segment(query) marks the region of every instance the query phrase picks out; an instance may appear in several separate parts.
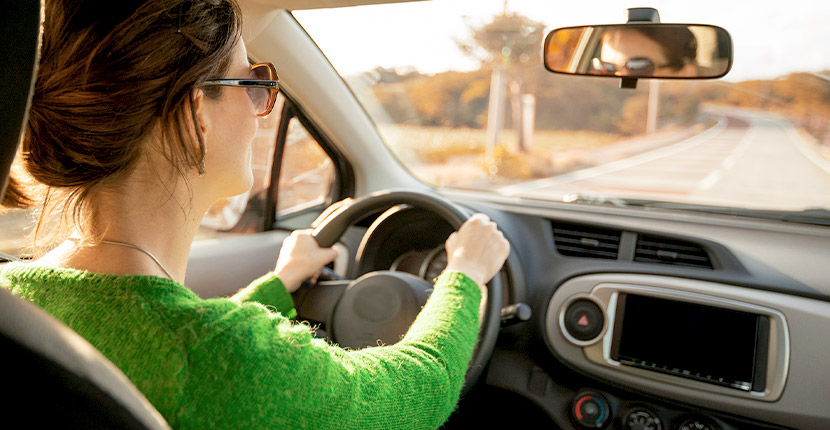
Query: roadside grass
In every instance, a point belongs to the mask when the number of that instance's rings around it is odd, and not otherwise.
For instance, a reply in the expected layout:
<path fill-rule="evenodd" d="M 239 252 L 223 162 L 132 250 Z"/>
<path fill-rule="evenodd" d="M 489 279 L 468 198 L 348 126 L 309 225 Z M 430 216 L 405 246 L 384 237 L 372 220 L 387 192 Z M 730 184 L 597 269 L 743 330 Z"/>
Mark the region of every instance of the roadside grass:
<path fill-rule="evenodd" d="M 384 124 L 378 126 L 382 135 L 395 152 L 412 153 L 424 162 L 440 162 L 454 156 L 469 155 L 484 155 L 486 147 L 486 130 L 466 128 L 432 127 Z M 552 151 L 570 149 L 589 149 L 617 141 L 622 137 L 617 134 L 586 131 L 554 130 L 539 130 L 534 133 L 530 152 L 537 155 L 549 153 Z M 514 130 L 505 130 L 500 137 L 498 144 L 506 147 L 515 145 L 518 139 Z"/>
<path fill-rule="evenodd" d="M 586 131 L 554 130 L 540 130 L 535 132 L 529 149 L 524 152 L 518 149 L 516 131 L 506 129 L 489 155 L 486 149 L 486 130 L 465 128 L 429 127 L 384 124 L 378 126 L 381 134 L 396 156 L 421 179 L 439 186 L 450 185 L 461 186 L 484 183 L 499 184 L 552 176 L 573 165 L 583 162 L 582 156 L 586 156 L 593 149 L 619 141 L 623 137 L 617 134 Z"/>

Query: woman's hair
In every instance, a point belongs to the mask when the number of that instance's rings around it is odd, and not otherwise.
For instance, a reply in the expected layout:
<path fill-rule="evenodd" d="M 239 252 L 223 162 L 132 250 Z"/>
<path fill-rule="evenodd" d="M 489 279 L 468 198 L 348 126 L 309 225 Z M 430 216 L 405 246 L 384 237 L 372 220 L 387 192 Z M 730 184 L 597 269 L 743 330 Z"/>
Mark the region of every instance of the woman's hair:
<path fill-rule="evenodd" d="M 225 76 L 241 32 L 241 13 L 234 0 L 46 0 L 40 61 L 28 121 L 24 130 L 19 160 L 39 191 L 21 188 L 20 181 L 12 181 L 2 204 L 7 207 L 42 207 L 35 234 L 36 238 L 52 212 L 59 211 L 61 223 L 71 218 L 75 225 L 82 226 L 92 200 L 102 185 L 113 183 L 131 172 L 148 148 L 149 136 L 159 135 L 162 154 L 181 176 L 195 168 L 202 173 L 206 146 L 195 116 L 193 93 L 205 80 Z M 206 97 L 220 97 L 221 87 L 202 87 Z"/>
<path fill-rule="evenodd" d="M 678 70 L 682 68 L 687 64 L 695 64 L 697 56 L 697 39 L 689 29 L 678 26 L 673 28 L 667 28 L 655 26 L 642 25 L 633 27 L 634 30 L 657 43 L 666 59 L 669 67 Z"/>

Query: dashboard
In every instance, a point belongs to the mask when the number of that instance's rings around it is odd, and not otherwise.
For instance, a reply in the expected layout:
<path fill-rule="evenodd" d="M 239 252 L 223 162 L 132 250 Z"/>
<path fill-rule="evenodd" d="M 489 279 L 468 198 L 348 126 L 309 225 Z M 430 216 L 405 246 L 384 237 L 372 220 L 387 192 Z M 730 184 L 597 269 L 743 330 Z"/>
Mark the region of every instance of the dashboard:
<path fill-rule="evenodd" d="M 450 197 L 472 211 L 484 212 L 497 222 L 512 245 L 510 263 L 501 271 L 504 308 L 521 303 L 532 311 L 523 319 L 504 319 L 496 348 L 481 383 L 530 403 L 554 425 L 564 429 L 610 428 L 615 429 L 727 430 L 741 428 L 830 428 L 830 372 L 826 372 L 830 343 L 824 334 L 830 326 L 830 272 L 830 233 L 826 228 L 723 217 L 572 205 L 565 208 L 553 203 L 467 195 L 460 191 Z M 401 271 L 432 281 L 447 266 L 443 243 L 453 230 L 435 214 L 401 205 L 374 219 L 359 244 L 353 276 L 377 270 Z"/>

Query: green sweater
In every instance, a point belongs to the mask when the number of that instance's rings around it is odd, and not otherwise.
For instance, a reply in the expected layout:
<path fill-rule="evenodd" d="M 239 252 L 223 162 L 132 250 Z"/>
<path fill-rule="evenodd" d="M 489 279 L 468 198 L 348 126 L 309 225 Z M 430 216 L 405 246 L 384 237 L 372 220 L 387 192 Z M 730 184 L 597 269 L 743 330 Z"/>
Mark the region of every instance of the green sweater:
<path fill-rule="evenodd" d="M 275 274 L 265 275 L 229 299 L 201 299 L 186 287 L 171 280 L 152 276 L 116 276 L 18 263 L 0 270 L 0 286 L 38 305 L 79 333 L 117 365 L 176 429 L 310 429 L 349 428 L 372 429 L 435 428 L 441 425 L 455 408 L 478 332 L 480 292 L 476 283 L 461 273 L 444 273 L 437 281 L 432 295 L 403 340 L 394 345 L 347 351 L 314 337 L 309 326 L 292 322 L 285 317 L 295 314 L 291 297 Z"/>

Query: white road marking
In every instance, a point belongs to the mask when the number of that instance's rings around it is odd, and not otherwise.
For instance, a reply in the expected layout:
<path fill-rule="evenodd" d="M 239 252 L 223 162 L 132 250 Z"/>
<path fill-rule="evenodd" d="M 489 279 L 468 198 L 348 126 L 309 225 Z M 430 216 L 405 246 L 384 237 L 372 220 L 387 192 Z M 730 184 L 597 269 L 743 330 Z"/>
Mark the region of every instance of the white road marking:
<path fill-rule="evenodd" d="M 755 130 L 752 124 L 750 124 L 750 129 L 746 132 L 738 145 L 733 149 L 731 153 L 721 164 L 721 168 L 710 173 L 696 186 L 697 190 L 710 190 L 715 184 L 721 180 L 725 172 L 733 167 L 739 158 L 743 156 L 749 146 L 755 138 Z"/>
<path fill-rule="evenodd" d="M 698 184 L 697 188 L 701 190 L 706 190 L 710 189 L 722 178 L 723 174 L 723 170 L 718 170 L 713 171 L 709 174 Z"/>

